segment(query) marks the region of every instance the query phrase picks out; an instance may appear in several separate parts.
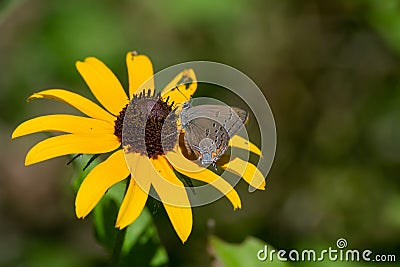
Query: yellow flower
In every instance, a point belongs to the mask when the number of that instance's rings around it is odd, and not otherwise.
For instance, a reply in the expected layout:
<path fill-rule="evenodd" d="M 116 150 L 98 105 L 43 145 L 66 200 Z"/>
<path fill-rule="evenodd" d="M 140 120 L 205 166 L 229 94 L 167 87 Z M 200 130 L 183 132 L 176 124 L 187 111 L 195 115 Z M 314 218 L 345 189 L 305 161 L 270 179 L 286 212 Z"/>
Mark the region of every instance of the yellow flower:
<path fill-rule="evenodd" d="M 76 67 L 95 97 L 104 108 L 75 93 L 61 89 L 49 89 L 34 94 L 27 99 L 53 99 L 67 103 L 86 115 L 87 117 L 63 114 L 46 115 L 26 121 L 19 125 L 12 134 L 13 139 L 22 136 L 39 132 L 59 132 L 64 133 L 46 139 L 34 145 L 26 155 L 25 165 L 29 165 L 59 156 L 71 154 L 99 154 L 113 152 L 108 158 L 93 168 L 81 184 L 75 200 L 76 216 L 81 219 L 89 214 L 110 187 L 130 176 L 129 186 L 122 202 L 116 222 L 116 227 L 122 229 L 136 220 L 144 208 L 151 187 L 153 187 L 163 204 L 171 222 L 182 242 L 186 241 L 192 229 L 192 214 L 191 207 L 185 187 L 175 174 L 174 170 L 194 179 L 210 184 L 225 195 L 236 209 L 241 207 L 240 198 L 232 186 L 218 175 L 206 168 L 195 172 L 189 171 L 200 167 L 189 161 L 183 161 L 182 151 L 174 144 L 164 152 L 158 148 L 160 144 L 160 123 L 158 115 L 165 119 L 165 112 L 172 111 L 172 100 L 177 106 L 187 100 L 197 89 L 196 77 L 192 69 L 181 71 L 164 89 L 159 96 L 154 93 L 153 67 L 148 57 L 131 52 L 125 55 L 129 79 L 129 98 L 114 73 L 103 63 L 94 57 L 86 58 L 83 62 L 77 61 Z M 156 122 L 149 125 L 156 128 L 145 134 L 146 147 L 121 147 L 122 128 L 126 109 L 130 100 L 135 102 L 140 110 L 140 102 L 145 105 L 149 103 L 155 106 L 148 115 Z M 221 167 L 236 174 L 258 189 L 264 189 L 265 185 L 264 178 L 254 165 L 238 158 L 236 158 Z M 253 144 L 239 136 L 234 136 L 230 141 L 231 146 L 249 150 L 261 156 L 260 150 Z M 171 160 L 185 162 L 184 167 L 174 165 Z M 189 84 L 179 84 L 183 80 L 194 81 Z M 171 90 L 177 87 L 185 87 L 185 90 Z"/>

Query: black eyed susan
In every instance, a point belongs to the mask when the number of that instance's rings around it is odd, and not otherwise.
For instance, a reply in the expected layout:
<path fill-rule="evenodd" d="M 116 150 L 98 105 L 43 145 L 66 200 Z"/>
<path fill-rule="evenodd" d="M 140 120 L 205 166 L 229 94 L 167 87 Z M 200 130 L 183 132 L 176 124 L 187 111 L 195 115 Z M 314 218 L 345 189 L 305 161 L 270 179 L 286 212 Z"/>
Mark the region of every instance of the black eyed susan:
<path fill-rule="evenodd" d="M 81 184 L 76 197 L 75 205 L 77 217 L 83 218 L 89 214 L 110 187 L 127 178 L 131 180 L 121 205 L 116 222 L 116 227 L 122 229 L 136 220 L 144 208 L 151 188 L 153 188 L 163 204 L 173 226 L 182 242 L 186 241 L 192 229 L 192 214 L 190 202 L 184 185 L 177 177 L 174 170 L 189 177 L 212 185 L 229 199 L 235 210 L 241 206 L 240 198 L 231 185 L 215 173 L 187 160 L 183 156 L 178 138 L 179 130 L 176 125 L 167 125 L 168 138 L 161 141 L 161 136 L 166 119 L 174 107 L 186 101 L 197 89 L 196 77 L 193 69 L 183 70 L 169 83 L 160 94 L 155 94 L 152 62 L 144 55 L 138 55 L 132 51 L 126 54 L 126 61 L 129 79 L 129 97 L 127 95 L 119 81 L 104 63 L 93 57 L 86 58 L 83 62 L 77 62 L 76 67 L 97 100 L 103 107 L 75 93 L 61 89 L 50 89 L 33 94 L 28 100 L 44 98 L 56 100 L 67 103 L 87 116 L 81 116 L 58 114 L 38 117 L 24 122 L 17 127 L 12 135 L 13 139 L 22 136 L 39 132 L 58 132 L 63 133 L 43 140 L 32 147 L 26 156 L 25 165 L 29 165 L 60 156 L 71 154 L 95 154 L 110 153 L 107 159 L 93 168 Z M 255 188 L 264 189 L 265 185 L 264 178 L 254 165 L 239 158 L 235 158 L 221 167 L 240 176 Z M 239 136 L 234 136 L 229 141 L 231 146 L 249 150 L 260 155 L 260 150 L 253 144 Z M 131 129 L 133 133 L 123 136 L 124 123 L 126 129 Z M 135 132 L 138 124 L 145 125 L 141 133 Z M 174 162 L 184 162 L 184 164 L 174 164 Z M 177 87 L 182 90 L 171 90 Z M 188 84 L 180 84 L 185 80 Z"/>

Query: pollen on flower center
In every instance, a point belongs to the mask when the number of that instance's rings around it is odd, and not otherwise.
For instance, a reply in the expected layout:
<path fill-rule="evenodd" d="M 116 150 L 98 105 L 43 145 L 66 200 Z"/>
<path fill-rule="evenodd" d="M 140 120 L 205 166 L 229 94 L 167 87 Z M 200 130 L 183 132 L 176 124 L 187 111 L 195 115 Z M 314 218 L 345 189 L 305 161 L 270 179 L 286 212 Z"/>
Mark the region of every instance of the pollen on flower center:
<path fill-rule="evenodd" d="M 171 113 L 173 103 L 169 106 L 168 99 L 165 101 L 158 95 L 151 95 L 150 89 L 147 93 L 143 92 L 138 95 L 134 95 L 130 103 L 123 108 L 115 121 L 114 134 L 118 137 L 122 144 L 123 148 L 129 152 L 135 152 L 146 155 L 150 158 L 154 158 L 165 153 L 173 149 L 178 140 L 178 131 L 174 113 Z"/>

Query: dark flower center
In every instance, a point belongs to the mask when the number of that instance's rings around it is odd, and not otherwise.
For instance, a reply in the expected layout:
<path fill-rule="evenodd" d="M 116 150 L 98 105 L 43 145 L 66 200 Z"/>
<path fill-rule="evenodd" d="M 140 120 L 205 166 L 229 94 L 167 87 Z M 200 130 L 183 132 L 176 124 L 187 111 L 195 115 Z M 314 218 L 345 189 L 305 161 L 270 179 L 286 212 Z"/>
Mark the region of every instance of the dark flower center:
<path fill-rule="evenodd" d="M 122 109 L 115 122 L 115 129 L 114 133 L 120 140 L 124 149 L 128 152 L 134 152 L 146 155 L 150 158 L 154 158 L 159 155 L 163 155 L 167 151 L 171 151 L 175 146 L 178 140 L 178 131 L 176 123 L 177 116 L 172 111 L 173 102 L 169 106 L 168 99 L 164 100 L 158 95 L 151 95 L 150 89 L 147 93 L 143 92 L 138 95 L 134 95 L 130 103 Z"/>

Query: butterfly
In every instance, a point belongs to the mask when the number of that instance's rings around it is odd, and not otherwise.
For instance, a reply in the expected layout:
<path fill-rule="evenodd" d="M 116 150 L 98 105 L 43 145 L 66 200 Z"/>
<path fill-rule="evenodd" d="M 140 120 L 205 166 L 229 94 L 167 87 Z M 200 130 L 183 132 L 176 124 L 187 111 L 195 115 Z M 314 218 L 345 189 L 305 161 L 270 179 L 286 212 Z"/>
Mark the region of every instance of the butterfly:
<path fill-rule="evenodd" d="M 227 149 L 230 138 L 238 132 L 248 120 L 248 112 L 239 108 L 222 105 L 202 104 L 204 105 L 192 106 L 188 101 L 183 104 L 179 116 L 184 134 L 185 145 L 189 151 L 192 151 L 196 154 L 202 165 L 211 165 L 216 166 L 216 161 L 224 154 Z"/>

